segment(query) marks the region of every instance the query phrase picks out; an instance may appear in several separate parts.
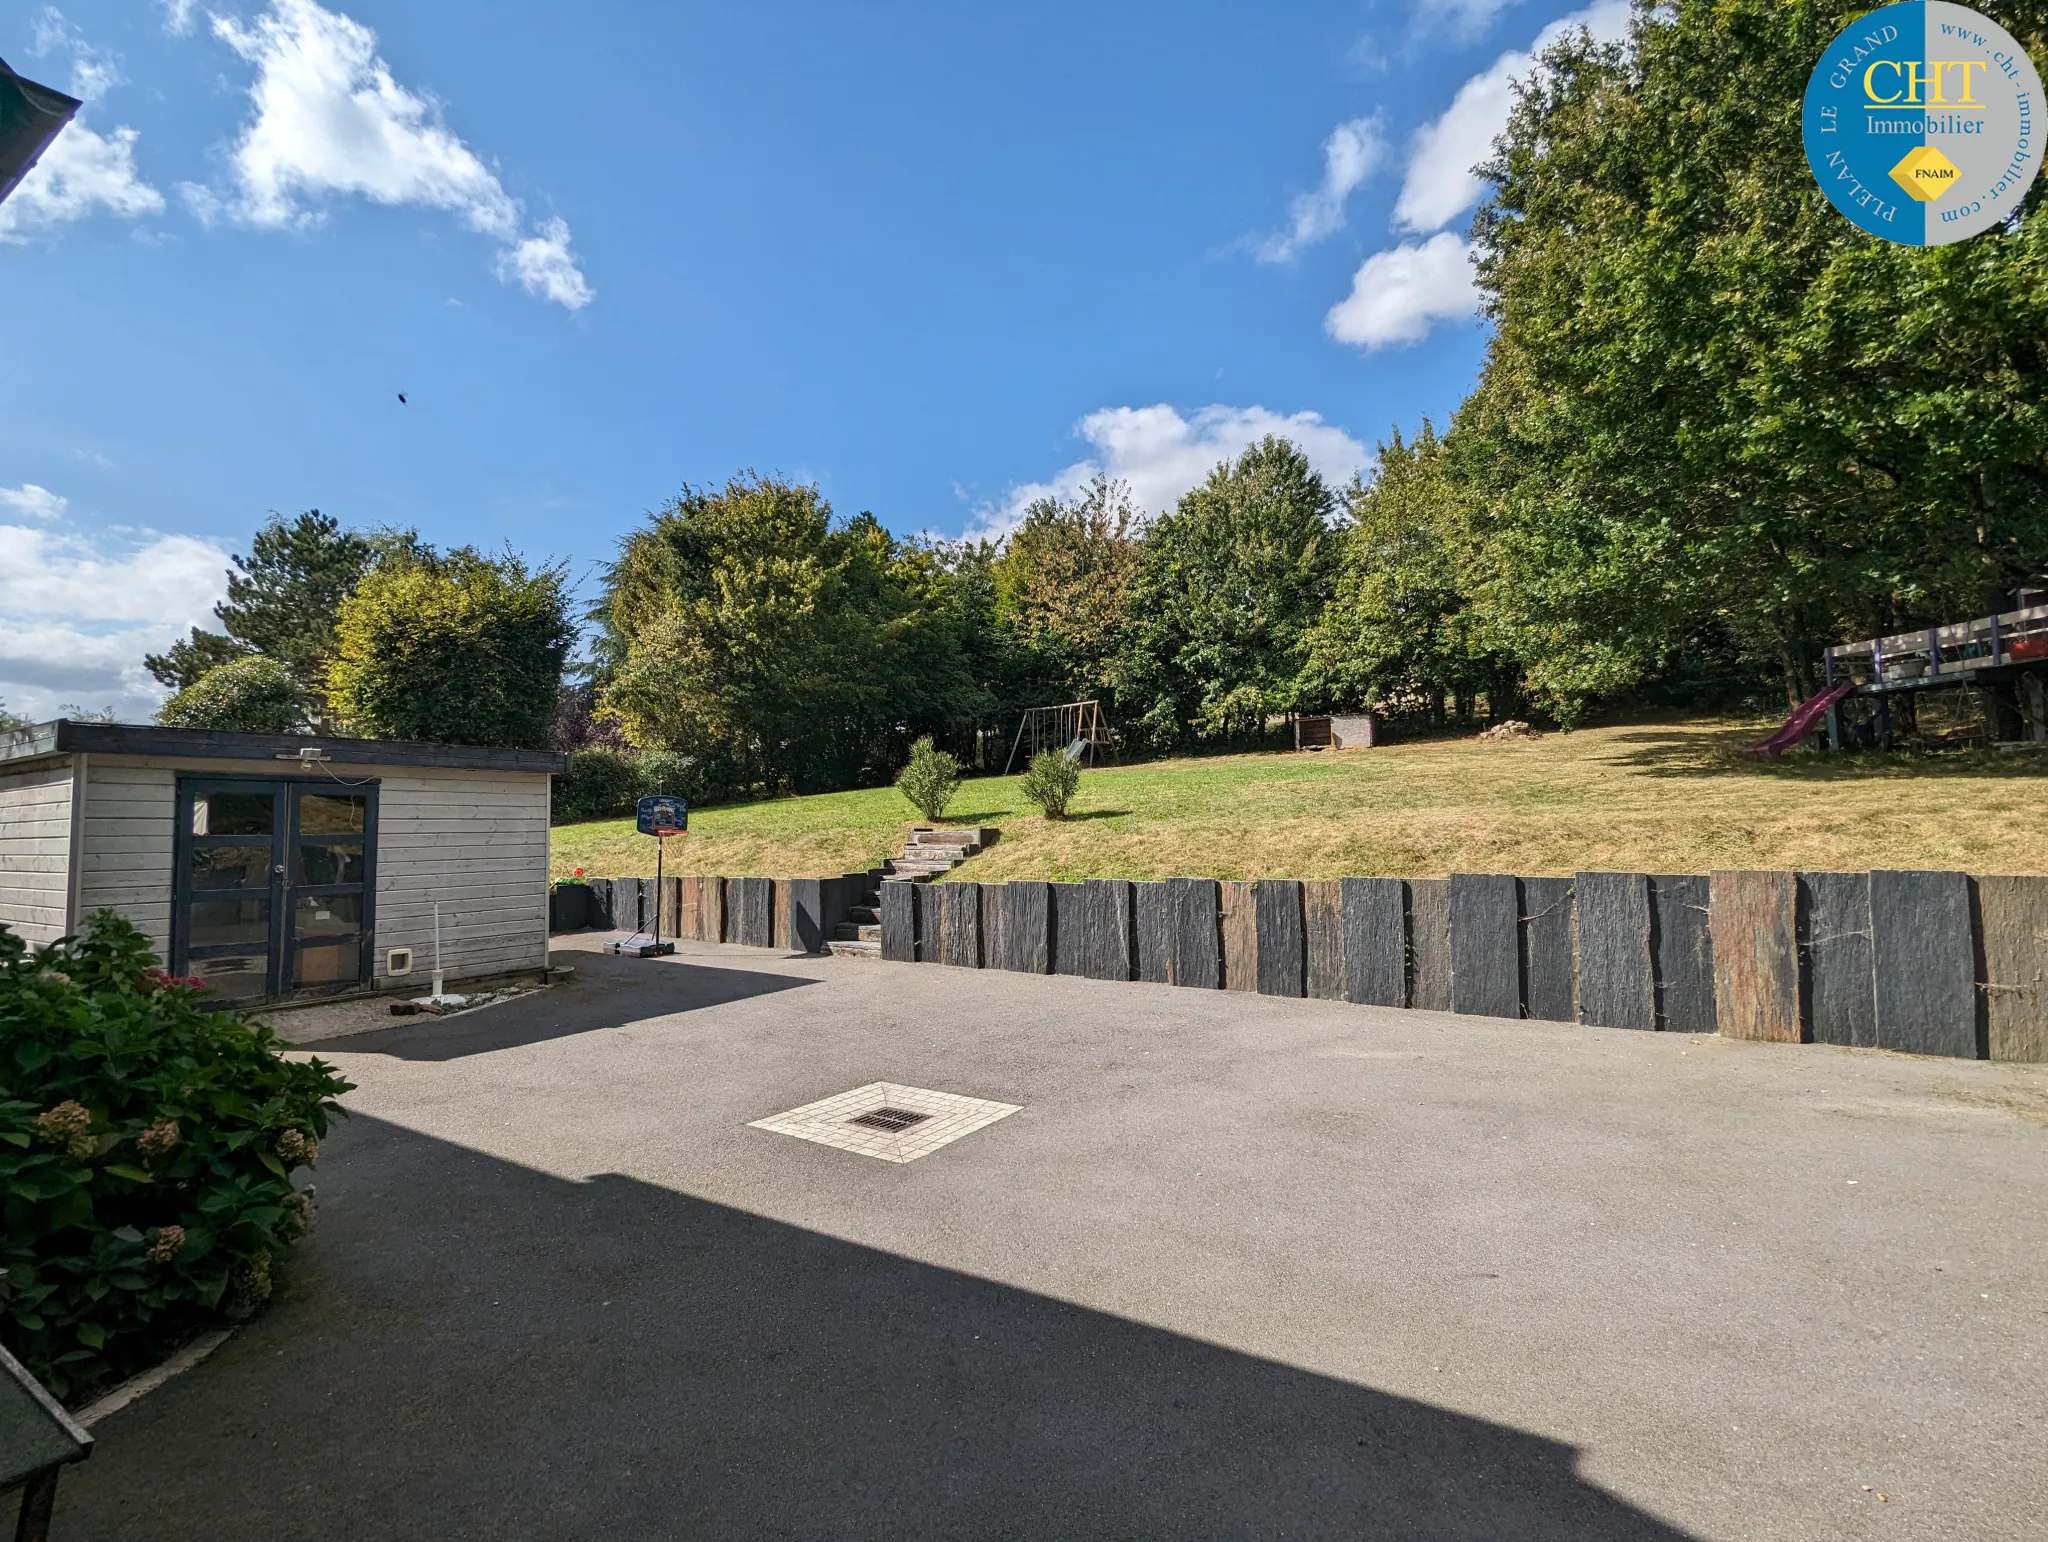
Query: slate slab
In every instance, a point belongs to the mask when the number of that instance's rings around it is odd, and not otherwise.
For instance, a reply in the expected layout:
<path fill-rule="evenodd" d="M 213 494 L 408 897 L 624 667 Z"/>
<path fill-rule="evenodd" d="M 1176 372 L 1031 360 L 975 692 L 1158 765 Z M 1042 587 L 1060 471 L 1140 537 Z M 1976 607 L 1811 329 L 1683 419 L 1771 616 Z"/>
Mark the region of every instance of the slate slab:
<path fill-rule="evenodd" d="M 1306 960 L 1306 993 L 1311 999 L 1346 1000 L 1345 943 L 1342 910 L 1342 883 L 1338 881 L 1311 881 L 1302 883 Z"/>
<path fill-rule="evenodd" d="M 1417 1009 L 1443 1011 L 1451 1010 L 1451 968 L 1449 926 L 1449 881 L 1445 879 L 1407 880 L 1409 1005 Z"/>
<path fill-rule="evenodd" d="M 1223 881 L 1218 884 L 1220 934 L 1222 943 L 1223 989 L 1253 993 L 1258 987 L 1258 936 L 1256 916 L 1255 883 L 1242 881 Z"/>
<path fill-rule="evenodd" d="M 1051 943 L 1054 973 L 1087 978 L 1090 964 L 1089 943 L 1092 930 L 1090 920 L 1090 903 L 1085 883 L 1054 883 L 1050 886 L 1052 903 Z"/>
<path fill-rule="evenodd" d="M 1797 943 L 1797 885 L 1792 873 L 1771 871 L 1716 871 L 1710 877 L 1710 925 L 1713 937 L 1717 1031 L 1728 1038 L 1769 1042 L 1800 1042 L 1803 1035 Z"/>
<path fill-rule="evenodd" d="M 881 955 L 885 961 L 915 962 L 917 957 L 916 894 L 917 885 L 905 880 L 883 881 L 879 887 L 881 938 Z"/>
<path fill-rule="evenodd" d="M 1133 978 L 1134 952 L 1134 886 L 1129 880 L 1093 879 L 1084 882 L 1087 935 L 1084 970 L 1088 978 L 1128 982 Z"/>
<path fill-rule="evenodd" d="M 1172 934 L 1169 973 L 1171 984 L 1193 988 L 1216 989 L 1222 987 L 1222 953 L 1220 896 L 1216 880 L 1201 878 L 1177 878 L 1166 881 L 1171 905 Z"/>
<path fill-rule="evenodd" d="M 722 943 L 728 940 L 725 907 L 727 880 L 718 876 L 704 876 L 699 881 L 699 939 L 708 942 Z"/>
<path fill-rule="evenodd" d="M 1171 983 L 1173 922 L 1171 893 L 1167 881 L 1134 883 L 1134 975 L 1137 980 L 1154 983 Z"/>
<path fill-rule="evenodd" d="M 1296 880 L 1269 879 L 1257 881 L 1254 890 L 1258 991 L 1262 994 L 1300 998 L 1305 995 L 1306 965 L 1302 885 Z"/>
<path fill-rule="evenodd" d="M 679 935 L 681 900 L 681 879 L 665 876 L 651 883 L 650 890 L 654 897 L 652 903 L 658 918 L 661 939 L 674 941 Z"/>
<path fill-rule="evenodd" d="M 1004 969 L 1009 967 L 1009 954 L 1007 925 L 1010 903 L 1007 893 L 1008 884 L 977 884 L 980 897 L 980 919 L 983 968 Z"/>
<path fill-rule="evenodd" d="M 966 968 L 981 968 L 980 885 L 966 882 L 951 882 L 931 886 L 927 892 L 934 905 L 936 922 L 937 960 L 941 964 Z"/>
<path fill-rule="evenodd" d="M 1805 967 L 1802 987 L 1804 1015 L 1809 1037 L 1819 1043 L 1868 1048 L 1877 1046 L 1868 873 L 1797 873 L 1800 951 Z"/>
<path fill-rule="evenodd" d="M 1509 1018 L 1520 1017 L 1519 909 L 1516 882 L 1512 875 L 1458 874 L 1450 876 L 1448 890 L 1451 1010 L 1462 1014 Z"/>
<path fill-rule="evenodd" d="M 810 878 L 787 880 L 781 885 L 788 892 L 789 932 L 789 947 L 794 951 L 810 954 L 823 953 L 829 933 L 828 905 L 831 896 L 836 892 L 838 881 Z"/>
<path fill-rule="evenodd" d="M 1966 875 L 1952 872 L 1873 871 L 1870 876 L 1874 994 L 1878 1046 L 1903 1052 L 1969 1058 L 1979 1058 L 1978 1007 L 1970 883 Z"/>
<path fill-rule="evenodd" d="M 1580 1022 L 1591 1025 L 1646 1030 L 1655 1028 L 1655 998 L 1649 882 L 1646 874 L 1580 873 L 1574 879 L 1577 926 L 1576 968 Z"/>
<path fill-rule="evenodd" d="M 1036 881 L 1013 881 L 1003 885 L 1004 919 L 1002 925 L 1004 950 L 1002 967 L 1015 972 L 1042 974 L 1051 972 L 1053 959 L 1052 948 L 1053 905 L 1050 884 Z"/>
<path fill-rule="evenodd" d="M 1518 879 L 1520 922 L 1520 957 L 1524 1011 L 1533 1020 L 1568 1022 L 1577 1021 L 1575 981 L 1573 881 L 1569 878 L 1539 877 Z"/>
<path fill-rule="evenodd" d="M 2048 1062 L 2048 877 L 1995 876 L 1976 879 L 1989 1058 L 2002 1062 Z"/>
<path fill-rule="evenodd" d="M 684 875 L 675 880 L 677 887 L 677 901 L 674 936 L 678 940 L 700 940 L 701 924 L 700 892 L 701 880 L 697 875 Z"/>
<path fill-rule="evenodd" d="M 794 937 L 793 898 L 789 880 L 773 879 L 771 883 L 772 947 L 785 950 L 794 950 Z"/>
<path fill-rule="evenodd" d="M 759 876 L 729 880 L 729 886 L 738 890 L 736 906 L 738 922 L 736 940 L 740 945 L 765 948 L 773 947 L 773 881 Z"/>
<path fill-rule="evenodd" d="M 1657 1028 L 1667 1032 L 1716 1033 L 1709 877 L 1702 875 L 1652 875 L 1650 879 Z"/>
<path fill-rule="evenodd" d="M 1397 1007 L 1408 1006 L 1407 983 L 1406 896 L 1402 880 L 1387 878 L 1353 878 L 1341 880 L 1341 912 L 1343 932 L 1345 999 L 1355 1004 Z"/>

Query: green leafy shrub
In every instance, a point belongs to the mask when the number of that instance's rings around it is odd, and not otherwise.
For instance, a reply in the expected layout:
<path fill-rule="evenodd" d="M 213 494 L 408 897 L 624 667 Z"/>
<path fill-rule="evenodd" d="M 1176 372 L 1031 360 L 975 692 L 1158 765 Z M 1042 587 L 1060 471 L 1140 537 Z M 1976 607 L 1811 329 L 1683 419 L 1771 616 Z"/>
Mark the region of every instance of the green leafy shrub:
<path fill-rule="evenodd" d="M 1069 806 L 1078 789 L 1081 774 L 1079 764 L 1061 750 L 1044 750 L 1034 756 L 1021 783 L 1023 796 L 1041 809 L 1046 818 L 1057 820 L 1065 817 Z"/>
<path fill-rule="evenodd" d="M 569 773 L 553 780 L 551 819 L 557 824 L 630 814 L 638 797 L 656 792 L 683 796 L 693 807 L 737 797 L 746 790 L 725 773 L 729 768 L 678 752 L 660 750 L 630 751 L 598 747 L 571 753 Z"/>
<path fill-rule="evenodd" d="M 958 764 L 950 753 L 938 750 L 930 736 L 920 737 L 913 745 L 908 762 L 896 779 L 896 784 L 910 802 L 928 821 L 939 821 L 957 792 L 959 783 Z"/>
<path fill-rule="evenodd" d="M 165 726 L 279 734 L 297 733 L 304 729 L 308 714 L 303 692 L 286 665 L 263 655 L 250 655 L 217 665 L 168 699 L 156 717 Z"/>
<path fill-rule="evenodd" d="M 330 705 L 353 731 L 371 737 L 492 746 L 536 747 L 545 744 L 569 647 L 575 638 L 562 567 L 532 569 L 511 553 L 494 559 L 466 546 L 443 554 L 416 548 L 383 563 L 340 603 L 335 622 L 336 648 L 325 677 Z"/>
<path fill-rule="evenodd" d="M 35 951 L 0 927 L 0 1269 L 0 1339 L 62 1398 L 147 1366 L 208 1324 L 253 1313 L 270 1292 L 272 1263 L 311 1222 L 311 1201 L 291 1184 L 293 1169 L 310 1165 L 347 1084 L 324 1062 L 287 1060 L 270 1030 L 208 1006 L 199 986 L 163 976 L 139 931 L 112 911 L 91 916 L 81 936 Z"/>
<path fill-rule="evenodd" d="M 572 752 L 568 773 L 552 780 L 552 820 L 557 824 L 629 813 L 641 790 L 641 773 L 635 756 L 630 752 L 606 748 L 595 748 Z"/>

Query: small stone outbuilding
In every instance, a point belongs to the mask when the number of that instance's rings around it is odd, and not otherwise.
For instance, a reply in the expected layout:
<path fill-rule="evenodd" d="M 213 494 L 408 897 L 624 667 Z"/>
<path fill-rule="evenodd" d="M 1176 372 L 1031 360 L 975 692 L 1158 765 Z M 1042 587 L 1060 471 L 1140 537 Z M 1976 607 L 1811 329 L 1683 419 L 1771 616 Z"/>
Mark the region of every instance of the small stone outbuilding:
<path fill-rule="evenodd" d="M 76 930 L 84 917 L 103 907 L 122 912 L 147 934 L 172 973 L 202 978 L 222 997 L 251 1002 L 366 990 L 426 988 L 434 962 L 435 908 L 439 906 L 441 967 L 450 983 L 547 967 L 550 777 L 567 769 L 563 756 L 520 750 L 58 721 L 0 734 L 0 923 L 37 945 Z"/>

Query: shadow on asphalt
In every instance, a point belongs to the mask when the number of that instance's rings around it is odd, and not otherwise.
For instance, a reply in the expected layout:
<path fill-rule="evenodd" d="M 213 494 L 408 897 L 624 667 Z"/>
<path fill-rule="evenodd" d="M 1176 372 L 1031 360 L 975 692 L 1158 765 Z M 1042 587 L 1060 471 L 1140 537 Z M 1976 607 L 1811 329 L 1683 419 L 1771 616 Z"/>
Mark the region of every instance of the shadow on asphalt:
<path fill-rule="evenodd" d="M 689 960 L 637 960 L 578 953 L 576 978 L 570 983 L 445 1020 L 426 1017 L 398 1019 L 399 1026 L 295 1045 L 300 1050 L 382 1054 L 414 1061 L 444 1061 L 616 1027 L 657 1016 L 686 1012 L 815 984 L 814 980 L 705 965 Z"/>
<path fill-rule="evenodd" d="M 98 1426 L 95 1458 L 64 1475 L 56 1536 L 63 1539 L 582 1538 L 1678 1538 L 1684 1535 L 1579 1479 L 1571 1446 L 614 1176 L 567 1182 L 361 1116 L 332 1135 L 320 1169 L 322 1215 L 278 1302 L 201 1366 Z"/>

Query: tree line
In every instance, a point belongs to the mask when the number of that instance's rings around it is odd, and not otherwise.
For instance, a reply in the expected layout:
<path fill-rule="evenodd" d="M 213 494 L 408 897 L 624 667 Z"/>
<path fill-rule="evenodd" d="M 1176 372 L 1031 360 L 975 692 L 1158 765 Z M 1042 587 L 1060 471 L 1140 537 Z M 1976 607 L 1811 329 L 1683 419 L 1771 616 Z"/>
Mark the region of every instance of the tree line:
<path fill-rule="evenodd" d="M 1285 439 L 1256 443 L 1155 517 L 1112 480 L 1036 503 L 1003 541 L 945 542 L 894 536 L 870 513 L 838 517 L 816 487 L 744 472 L 717 488 L 688 487 L 622 541 L 587 612 L 589 656 L 561 681 L 574 629 L 559 569 L 423 548 L 411 534 L 358 535 L 312 515 L 265 530 L 221 609 L 222 632 L 196 635 L 150 666 L 188 694 L 220 667 L 268 658 L 307 710 L 356 730 L 659 754 L 673 789 L 705 798 L 883 783 L 924 735 L 970 764 L 998 768 L 1023 708 L 1099 697 L 1129 748 L 1151 754 L 1259 743 L 1288 713 L 1368 709 L 1416 722 L 1540 712 L 1568 726 L 1616 699 L 1721 707 L 1808 695 L 1822 646 L 1995 610 L 2048 559 L 2048 227 L 2032 216 L 1951 248 L 1897 248 L 1863 233 L 1828 207 L 1803 159 L 1799 111 L 1807 72 L 1854 10 L 1842 0 L 1686 0 L 1638 7 L 1625 43 L 1568 35 L 1539 60 L 1482 172 L 1490 188 L 1471 229 L 1489 345 L 1477 386 L 1444 427 L 1388 435 L 1368 473 L 1332 488 Z M 2040 57 L 2048 12 L 1990 6 Z"/>

